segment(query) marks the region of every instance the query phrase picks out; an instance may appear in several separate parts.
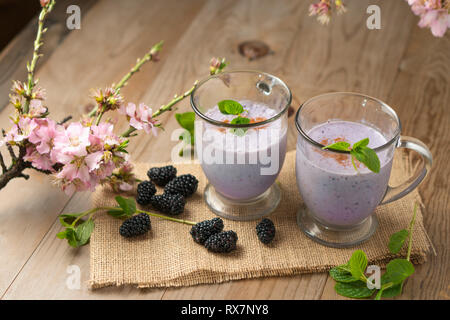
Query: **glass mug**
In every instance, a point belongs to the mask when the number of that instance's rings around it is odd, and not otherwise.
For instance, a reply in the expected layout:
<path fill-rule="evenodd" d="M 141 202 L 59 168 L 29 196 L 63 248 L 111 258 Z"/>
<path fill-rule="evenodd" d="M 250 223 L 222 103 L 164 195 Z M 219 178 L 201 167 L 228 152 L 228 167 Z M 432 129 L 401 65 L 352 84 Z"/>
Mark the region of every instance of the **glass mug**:
<path fill-rule="evenodd" d="M 291 102 L 291 91 L 279 78 L 263 72 L 255 71 L 230 71 L 211 76 L 199 83 L 191 96 L 191 105 L 196 114 L 195 133 L 195 151 L 202 168 L 209 182 L 204 193 L 206 203 L 215 214 L 228 219 L 237 220 L 253 220 L 269 214 L 279 205 L 281 189 L 274 183 L 281 169 L 285 158 L 287 141 L 287 110 Z M 232 124 L 230 120 L 237 115 L 223 115 L 216 105 L 223 100 L 238 100 L 244 107 L 244 116 L 251 117 L 251 122 L 247 124 Z"/>
<path fill-rule="evenodd" d="M 297 223 L 305 234 L 319 243 L 333 247 L 347 247 L 356 245 L 370 238 L 374 232 L 378 223 L 374 211 L 377 206 L 391 202 L 401 198 L 416 188 L 429 172 L 432 162 L 432 156 L 427 146 L 417 139 L 400 135 L 401 131 L 400 120 L 392 108 L 380 100 L 358 93 L 337 92 L 324 94 L 311 98 L 301 105 L 297 112 L 295 122 L 299 133 L 296 148 L 296 175 L 298 188 L 305 205 L 297 211 Z M 422 164 L 411 178 L 399 186 L 393 187 L 388 185 L 395 148 L 407 148 L 418 152 L 423 158 Z M 336 151 L 322 148 L 327 145 L 343 140 L 353 143 L 369 137 L 369 147 L 375 151 L 380 161 L 380 173 L 373 172 L 357 161 L 353 164 L 350 153 L 346 151 Z"/>

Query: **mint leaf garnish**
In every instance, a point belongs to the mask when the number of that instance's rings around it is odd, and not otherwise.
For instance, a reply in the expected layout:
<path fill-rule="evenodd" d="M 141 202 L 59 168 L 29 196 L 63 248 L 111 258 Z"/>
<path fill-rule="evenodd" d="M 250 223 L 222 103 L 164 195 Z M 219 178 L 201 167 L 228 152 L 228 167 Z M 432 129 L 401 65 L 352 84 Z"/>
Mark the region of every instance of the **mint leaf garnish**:
<path fill-rule="evenodd" d="M 356 250 L 352 255 L 350 259 L 348 264 L 350 268 L 350 271 L 352 275 L 355 279 L 359 279 L 363 277 L 368 263 L 368 260 L 366 254 L 361 250 Z"/>
<path fill-rule="evenodd" d="M 349 143 L 342 141 L 331 144 L 322 148 L 323 149 L 327 149 L 341 151 L 349 151 L 352 157 L 352 162 L 356 171 L 357 169 L 353 159 L 356 159 L 362 163 L 370 170 L 378 174 L 380 170 L 380 161 L 375 151 L 367 146 L 369 143 L 369 137 L 356 142 L 351 148 Z"/>
<path fill-rule="evenodd" d="M 415 271 L 413 264 L 410 261 L 410 256 L 412 244 L 412 232 L 416 216 L 417 202 L 414 207 L 414 212 L 408 229 L 401 230 L 390 237 L 389 248 L 392 253 L 397 253 L 400 249 L 409 235 L 408 251 L 406 259 L 394 259 L 389 262 L 386 267 L 386 271 L 381 277 L 381 286 L 374 298 L 376 300 L 383 298 L 391 298 L 402 294 L 403 285 L 407 278 L 411 276 Z M 367 266 L 367 256 L 362 250 L 356 250 L 346 264 L 332 268 L 329 273 L 332 278 L 336 281 L 335 290 L 340 295 L 352 298 L 367 298 L 372 296 L 378 289 L 368 289 L 367 284 L 371 279 L 366 278 L 365 274 Z M 363 142 L 360 147 L 367 142 Z"/>
<path fill-rule="evenodd" d="M 343 151 L 349 151 L 351 145 L 347 142 L 343 141 L 339 141 L 339 142 L 334 143 L 330 145 L 324 147 L 321 149 L 329 149 Z"/>
<path fill-rule="evenodd" d="M 391 235 L 388 246 L 390 252 L 394 254 L 398 253 L 402 247 L 409 234 L 409 230 L 403 229 Z"/>
<path fill-rule="evenodd" d="M 218 103 L 218 105 L 220 112 L 224 114 L 237 115 L 241 114 L 244 110 L 244 108 L 239 102 L 232 100 L 223 100 Z"/>
<path fill-rule="evenodd" d="M 241 117 L 239 116 L 235 118 L 229 123 L 234 124 L 248 124 L 250 123 L 250 119 L 245 117 Z M 244 136 L 247 130 L 248 129 L 242 128 L 234 128 L 236 129 L 232 129 L 229 131 L 238 136 Z"/>
<path fill-rule="evenodd" d="M 350 272 L 346 269 L 346 265 L 342 266 L 338 266 L 331 269 L 330 269 L 329 273 L 331 277 L 335 280 L 339 282 L 346 282 L 344 283 L 359 281 L 359 279 L 355 279 Z"/>
<path fill-rule="evenodd" d="M 362 281 L 358 281 L 354 282 L 347 283 L 341 282 L 337 282 L 335 286 L 335 291 L 339 294 L 346 297 L 353 298 L 367 298 L 371 296 L 372 296 L 375 291 L 375 289 L 369 289 L 367 286 L 366 282 Z"/>
<path fill-rule="evenodd" d="M 116 196 L 115 199 L 118 204 L 123 211 L 125 215 L 129 216 L 133 215 L 136 211 L 136 204 L 134 200 L 135 199 L 120 197 L 122 196 Z"/>

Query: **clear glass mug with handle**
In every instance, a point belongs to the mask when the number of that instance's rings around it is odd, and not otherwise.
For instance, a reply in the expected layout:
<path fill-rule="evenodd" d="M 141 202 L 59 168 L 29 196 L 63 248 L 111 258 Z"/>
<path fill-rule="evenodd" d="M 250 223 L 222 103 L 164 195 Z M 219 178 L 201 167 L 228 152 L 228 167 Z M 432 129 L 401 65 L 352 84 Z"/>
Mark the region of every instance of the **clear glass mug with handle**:
<path fill-rule="evenodd" d="M 357 93 L 337 92 L 319 95 L 310 99 L 301 105 L 297 112 L 295 121 L 298 132 L 296 151 L 296 175 L 298 188 L 304 202 L 297 214 L 298 225 L 307 236 L 322 244 L 333 247 L 347 247 L 356 245 L 370 238 L 375 231 L 378 223 L 374 211 L 376 207 L 399 199 L 414 190 L 426 176 L 432 166 L 432 155 L 427 146 L 417 139 L 401 135 L 401 123 L 395 111 L 385 103 L 375 98 Z M 391 173 L 394 151 L 398 148 L 407 148 L 419 153 L 423 160 L 416 172 L 399 186 L 392 187 L 388 184 Z M 352 144 L 369 137 L 369 147 L 374 150 L 380 161 L 380 169 L 378 173 L 373 172 L 353 158 L 348 151 L 342 151 L 323 149 L 324 146 L 341 141 Z"/>
<path fill-rule="evenodd" d="M 224 218 L 234 220 L 254 220 L 270 214 L 278 206 L 281 196 L 281 190 L 275 182 L 284 162 L 286 152 L 288 123 L 287 110 L 291 102 L 291 92 L 285 83 L 275 76 L 263 72 L 250 70 L 236 70 L 213 75 L 200 82 L 191 95 L 191 105 L 196 115 L 195 132 L 195 148 L 198 160 L 209 182 L 204 191 L 205 202 L 214 213 Z M 222 114 L 217 104 L 224 100 L 233 100 L 242 104 L 244 111 L 241 115 L 249 119 L 250 123 L 235 123 L 231 120 L 238 115 Z"/>

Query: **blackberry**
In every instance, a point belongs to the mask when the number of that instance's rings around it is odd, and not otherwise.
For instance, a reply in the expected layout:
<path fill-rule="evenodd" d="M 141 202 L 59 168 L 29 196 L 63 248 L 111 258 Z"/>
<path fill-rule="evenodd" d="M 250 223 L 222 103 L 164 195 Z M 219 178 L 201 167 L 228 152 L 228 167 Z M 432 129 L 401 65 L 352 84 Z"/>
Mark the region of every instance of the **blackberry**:
<path fill-rule="evenodd" d="M 144 234 L 151 229 L 151 224 L 150 219 L 148 215 L 144 213 L 140 213 L 140 214 L 125 220 L 120 227 L 119 230 L 120 235 L 127 238 L 136 236 Z"/>
<path fill-rule="evenodd" d="M 154 184 L 150 181 L 142 181 L 144 182 L 139 183 L 137 188 L 137 192 L 136 201 L 139 204 L 144 206 L 149 204 L 152 196 L 156 193 L 156 188 Z"/>
<path fill-rule="evenodd" d="M 174 194 L 181 194 L 186 197 L 188 197 L 192 195 L 192 194 L 196 192 L 198 185 L 198 180 L 193 175 L 189 174 L 184 174 L 186 175 L 181 175 L 172 180 L 165 186 L 164 191 L 165 193 Z"/>
<path fill-rule="evenodd" d="M 273 222 L 270 219 L 264 218 L 256 227 L 257 236 L 262 243 L 267 244 L 271 242 L 275 236 L 275 227 Z"/>
<path fill-rule="evenodd" d="M 184 210 L 185 202 L 185 198 L 180 194 L 169 194 L 165 193 L 161 195 L 156 195 L 152 196 L 150 202 L 153 207 L 157 210 L 163 213 L 174 215 L 181 214 Z"/>
<path fill-rule="evenodd" d="M 170 181 L 176 177 L 177 169 L 171 165 L 167 165 L 169 166 L 150 168 L 147 173 L 147 175 L 156 185 L 160 186 L 164 186 Z"/>
<path fill-rule="evenodd" d="M 207 239 L 212 235 L 218 233 L 222 231 L 224 226 L 223 221 L 222 219 L 218 218 L 214 218 L 211 220 L 207 220 L 200 222 L 191 227 L 190 233 L 192 236 L 195 242 L 202 244 L 204 244 Z"/>
<path fill-rule="evenodd" d="M 238 239 L 237 235 L 234 231 L 230 231 L 222 232 L 211 235 L 206 241 L 204 245 L 209 251 L 221 253 L 227 253 L 232 251 L 236 249 L 236 243 Z"/>

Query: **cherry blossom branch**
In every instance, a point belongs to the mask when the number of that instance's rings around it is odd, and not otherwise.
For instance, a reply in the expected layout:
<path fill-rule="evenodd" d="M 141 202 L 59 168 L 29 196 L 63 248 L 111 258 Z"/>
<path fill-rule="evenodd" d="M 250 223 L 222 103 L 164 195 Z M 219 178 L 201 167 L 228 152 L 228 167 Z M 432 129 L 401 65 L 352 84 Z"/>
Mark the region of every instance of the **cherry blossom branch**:
<path fill-rule="evenodd" d="M 27 63 L 28 79 L 28 83 L 26 88 L 25 97 L 26 99 L 24 103 L 23 109 L 23 113 L 28 113 L 33 90 L 35 84 L 34 77 L 35 68 L 37 61 L 42 54 L 39 53 L 39 50 L 43 43 L 41 40 L 42 36 L 47 30 L 47 28 L 44 28 L 44 22 L 46 18 L 47 14 L 51 12 L 55 4 L 55 0 L 52 0 L 43 5 L 39 16 L 38 23 L 38 29 L 34 45 L 33 55 L 31 63 Z"/>
<path fill-rule="evenodd" d="M 127 85 L 128 81 L 135 73 L 139 71 L 142 66 L 147 62 L 152 61 L 157 61 L 157 53 L 161 50 L 163 45 L 163 41 L 156 44 L 140 59 L 138 59 L 134 67 L 120 80 L 118 84 L 114 86 L 114 90 L 117 95 L 120 91 L 120 89 Z M 107 111 L 107 107 L 105 104 L 101 104 L 102 109 L 98 114 L 99 105 L 95 106 L 89 113 L 88 116 L 91 117 L 98 113 L 96 121 L 97 125 L 99 123 L 103 114 Z"/>
<path fill-rule="evenodd" d="M 174 97 L 170 102 L 165 105 L 163 105 L 156 111 L 152 114 L 152 118 L 154 118 L 158 116 L 167 111 L 171 111 L 173 106 L 181 101 L 187 97 L 190 96 L 197 86 L 198 82 L 198 81 L 199 80 L 195 81 L 193 87 L 181 95 L 180 96 L 176 95 Z M 133 132 L 138 130 L 131 126 L 120 136 L 125 137 L 129 137 Z"/>

